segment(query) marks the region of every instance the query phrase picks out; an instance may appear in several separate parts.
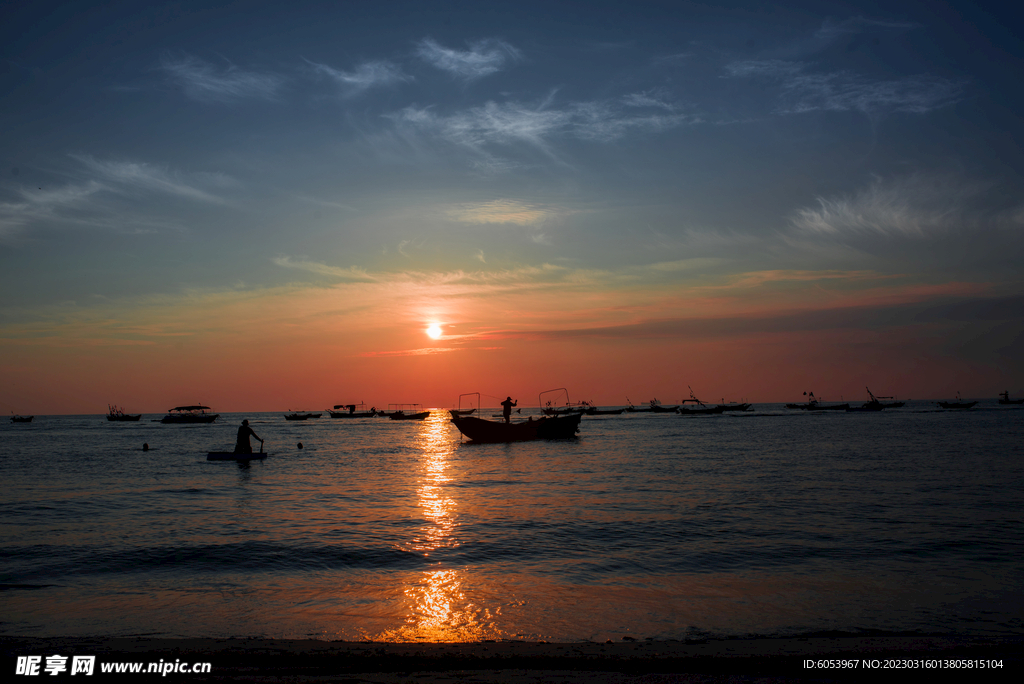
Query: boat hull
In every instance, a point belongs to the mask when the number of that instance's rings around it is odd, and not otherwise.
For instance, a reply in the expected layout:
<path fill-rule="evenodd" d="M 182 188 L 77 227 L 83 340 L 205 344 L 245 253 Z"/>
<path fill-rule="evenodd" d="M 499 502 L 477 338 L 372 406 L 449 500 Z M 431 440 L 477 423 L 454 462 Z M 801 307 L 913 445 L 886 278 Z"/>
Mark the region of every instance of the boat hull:
<path fill-rule="evenodd" d="M 430 415 L 429 411 L 408 414 L 402 413 L 393 413 L 388 416 L 391 420 L 423 420 Z"/>
<path fill-rule="evenodd" d="M 223 452 L 208 452 L 207 457 L 207 461 L 222 461 L 231 460 L 238 461 L 261 460 L 265 459 L 270 454 L 266 453 L 245 453 Z"/>
<path fill-rule="evenodd" d="M 572 415 L 548 417 L 516 423 L 497 422 L 471 417 L 453 417 L 451 421 L 467 439 L 475 443 L 501 443 L 550 439 L 567 439 L 576 437 L 583 414 L 576 413 Z"/>
<path fill-rule="evenodd" d="M 971 408 L 979 402 L 975 401 L 973 402 L 937 402 L 940 407 L 946 409 L 967 409 Z"/>
<path fill-rule="evenodd" d="M 219 414 L 211 415 L 181 416 L 172 415 L 166 416 L 159 421 L 164 424 L 194 424 L 213 423 L 219 416 Z"/>
<path fill-rule="evenodd" d="M 119 422 L 131 422 L 140 421 L 142 414 L 133 415 L 127 414 L 116 414 L 112 415 L 108 415 L 107 418 L 108 421 Z"/>

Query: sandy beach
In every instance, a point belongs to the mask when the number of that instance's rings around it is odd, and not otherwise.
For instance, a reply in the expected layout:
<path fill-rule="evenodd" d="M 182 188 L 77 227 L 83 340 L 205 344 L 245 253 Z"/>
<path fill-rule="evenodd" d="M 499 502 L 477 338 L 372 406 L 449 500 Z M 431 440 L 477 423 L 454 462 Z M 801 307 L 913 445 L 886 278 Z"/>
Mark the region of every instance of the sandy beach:
<path fill-rule="evenodd" d="M 840 636 L 773 639 L 735 639 L 690 643 L 678 641 L 626 641 L 615 643 L 550 643 L 538 642 L 414 643 L 336 642 L 314 640 L 102 638 L 56 638 L 0 637 L 0 645 L 8 668 L 14 669 L 19 656 L 96 655 L 95 677 L 126 680 L 131 674 L 102 674 L 99 664 L 112 662 L 171 663 L 211 663 L 209 674 L 171 673 L 161 678 L 194 681 L 316 682 L 388 683 L 397 682 L 558 682 L 568 684 L 579 682 L 703 682 L 852 681 L 939 676 L 940 670 L 959 679 L 986 681 L 1009 679 L 1019 669 L 1024 651 L 1024 638 L 981 638 L 938 636 Z"/>

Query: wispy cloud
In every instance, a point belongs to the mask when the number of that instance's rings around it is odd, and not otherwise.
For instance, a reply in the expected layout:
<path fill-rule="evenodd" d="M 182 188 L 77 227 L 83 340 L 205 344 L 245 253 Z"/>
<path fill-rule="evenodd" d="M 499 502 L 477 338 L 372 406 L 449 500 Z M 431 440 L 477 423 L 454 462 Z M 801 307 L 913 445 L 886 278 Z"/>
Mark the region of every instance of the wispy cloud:
<path fill-rule="evenodd" d="M 886 181 L 876 177 L 868 187 L 849 195 L 817 198 L 818 206 L 801 208 L 791 217 L 792 226 L 809 234 L 836 236 L 869 235 L 917 238 L 963 226 L 968 220 L 968 205 L 983 190 L 979 185 L 955 181 L 950 178 L 913 176 Z"/>
<path fill-rule="evenodd" d="M 522 59 L 520 51 L 506 42 L 495 39 L 482 40 L 471 44 L 469 50 L 462 51 L 445 47 L 431 39 L 424 39 L 417 44 L 417 55 L 437 68 L 463 79 L 474 80 L 494 73 L 502 69 L 508 62 Z"/>
<path fill-rule="evenodd" d="M 131 187 L 206 202 L 220 204 L 226 203 L 222 198 L 210 192 L 211 188 L 237 187 L 237 182 L 223 174 L 207 173 L 187 175 L 173 172 L 147 163 L 123 161 L 99 160 L 87 155 L 69 155 L 83 165 L 92 173 L 100 178 L 108 189 Z"/>
<path fill-rule="evenodd" d="M 161 61 L 161 66 L 170 79 L 183 89 L 186 95 L 196 100 L 208 102 L 228 102 L 244 99 L 261 99 L 270 100 L 276 98 L 284 83 L 284 78 L 275 74 L 244 71 L 231 64 L 221 68 L 193 56 L 173 57 L 166 54 Z"/>
<path fill-rule="evenodd" d="M 899 79 L 881 80 L 873 79 L 847 71 L 825 73 L 809 71 L 809 66 L 805 63 L 780 60 L 747 60 L 730 63 L 724 68 L 728 76 L 739 78 L 758 78 L 778 81 L 781 88 L 780 99 L 775 111 L 781 114 L 796 114 L 817 111 L 899 112 L 921 114 L 950 105 L 959 100 L 965 84 L 928 74 L 914 75 Z"/>
<path fill-rule="evenodd" d="M 511 223 L 519 225 L 536 225 L 556 216 L 565 215 L 565 211 L 507 199 L 499 199 L 487 202 L 459 204 L 447 211 L 448 216 L 457 221 L 466 223 L 487 224 L 496 224 Z"/>
<path fill-rule="evenodd" d="M 357 267 L 342 268 L 302 259 L 294 259 L 288 255 L 272 258 L 271 262 L 280 267 L 305 271 L 319 275 L 327 276 L 342 282 L 378 282 L 378 278 L 368 273 L 364 269 Z"/>
<path fill-rule="evenodd" d="M 388 61 L 371 61 L 362 63 L 350 71 L 339 70 L 324 64 L 311 62 L 307 60 L 315 72 L 328 77 L 341 87 L 346 94 L 355 95 L 372 88 L 388 86 L 412 80 L 411 76 L 405 74 L 399 66 Z"/>
<path fill-rule="evenodd" d="M 382 357 L 413 356 L 430 355 L 451 352 L 460 350 L 459 347 L 442 348 L 440 347 L 432 347 L 430 348 L 424 348 L 407 350 L 389 351 L 372 351 L 359 354 L 360 357 Z"/>
<path fill-rule="evenodd" d="M 549 141 L 555 138 L 565 137 L 604 142 L 614 141 L 631 132 L 654 133 L 683 125 L 699 123 L 701 118 L 687 113 L 638 113 L 607 102 L 584 102 L 572 103 L 560 108 L 541 106 L 531 107 L 518 102 L 499 103 L 490 101 L 483 105 L 448 115 L 439 114 L 432 108 L 408 107 L 389 117 L 397 123 L 437 135 L 455 144 L 479 151 L 490 145 L 504 145 L 525 144 L 550 154 Z"/>

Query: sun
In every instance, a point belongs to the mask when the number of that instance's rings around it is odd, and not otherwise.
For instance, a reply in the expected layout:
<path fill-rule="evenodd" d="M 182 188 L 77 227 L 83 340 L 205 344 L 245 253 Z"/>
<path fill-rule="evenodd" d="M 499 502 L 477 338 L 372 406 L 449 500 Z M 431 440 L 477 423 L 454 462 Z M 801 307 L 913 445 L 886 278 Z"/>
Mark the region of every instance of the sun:
<path fill-rule="evenodd" d="M 427 335 L 433 339 L 438 339 L 442 334 L 442 329 L 440 325 L 436 323 L 432 323 L 426 330 Z"/>

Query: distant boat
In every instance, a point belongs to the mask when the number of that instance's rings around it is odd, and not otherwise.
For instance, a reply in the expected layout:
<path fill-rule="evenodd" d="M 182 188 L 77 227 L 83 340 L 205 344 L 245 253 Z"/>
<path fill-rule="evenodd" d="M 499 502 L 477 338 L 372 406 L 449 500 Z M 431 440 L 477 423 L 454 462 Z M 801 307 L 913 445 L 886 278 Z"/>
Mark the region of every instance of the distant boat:
<path fill-rule="evenodd" d="M 12 415 L 11 420 L 12 423 L 29 423 L 33 421 L 34 416 L 28 416 Z"/>
<path fill-rule="evenodd" d="M 467 416 L 473 414 L 481 405 L 480 392 L 471 392 L 465 393 L 459 395 L 459 400 L 458 409 L 449 409 L 449 413 L 453 417 Z M 464 397 L 468 408 L 463 408 Z M 469 400 L 473 397 L 477 398 L 475 402 Z"/>
<path fill-rule="evenodd" d="M 396 406 L 396 410 L 387 413 L 390 420 L 423 420 L 430 415 L 430 411 L 417 411 L 421 404 L 389 404 L 389 408 Z M 406 407 L 410 407 L 411 413 L 406 413 Z"/>
<path fill-rule="evenodd" d="M 1024 398 L 1018 399 L 1010 399 L 1008 390 L 1003 392 L 1005 393 L 999 394 L 1000 398 L 998 403 L 1004 405 L 1019 405 L 1024 404 Z"/>
<path fill-rule="evenodd" d="M 710 407 L 696 397 L 692 389 L 688 386 L 690 393 L 690 399 L 683 400 L 681 405 L 675 411 L 682 415 L 706 415 L 719 414 L 723 413 L 725 409 L 720 407 Z M 690 408 L 684 405 L 689 402 L 695 403 L 696 408 Z"/>
<path fill-rule="evenodd" d="M 809 397 L 807 404 L 794 404 L 790 403 L 785 405 L 787 409 L 792 409 L 813 411 L 836 410 L 846 411 L 851 407 L 848 403 L 827 405 L 822 403 L 815 397 L 813 392 L 804 392 L 804 395 Z"/>
<path fill-rule="evenodd" d="M 676 413 L 679 406 L 663 406 L 657 398 L 655 398 L 649 401 L 649 407 L 648 411 L 658 413 Z"/>
<path fill-rule="evenodd" d="M 895 397 L 877 397 L 871 393 L 870 389 L 866 387 L 865 388 L 869 396 L 869 401 L 858 407 L 848 408 L 847 410 L 851 412 L 877 412 L 887 408 L 898 408 L 904 406 L 906 402 L 881 402 L 880 399 L 892 399 Z"/>
<path fill-rule="evenodd" d="M 312 418 L 320 418 L 322 415 L 322 413 L 303 413 L 295 412 L 297 413 L 285 414 L 284 416 L 286 420 L 293 421 L 303 421 Z"/>
<path fill-rule="evenodd" d="M 632 413 L 637 412 L 650 412 L 651 408 L 640 408 L 635 406 L 627 396 L 627 402 L 628 404 L 624 411 L 626 412 Z"/>
<path fill-rule="evenodd" d="M 748 403 L 740 403 L 734 402 L 724 403 L 724 397 L 723 402 L 715 407 L 719 408 L 723 411 L 746 411 L 751 408 L 752 404 Z"/>
<path fill-rule="evenodd" d="M 971 408 L 977 404 L 977 401 L 969 402 L 965 402 L 961 399 L 959 391 L 957 393 L 957 401 L 953 402 L 936 402 L 939 406 L 945 409 L 967 409 Z"/>
<path fill-rule="evenodd" d="M 211 407 L 200 405 L 193 405 L 176 407 L 168 410 L 168 414 L 158 421 L 165 424 L 184 424 L 213 423 L 219 416 L 219 414 L 205 413 Z"/>
<path fill-rule="evenodd" d="M 140 421 L 142 414 L 127 414 L 120 408 L 115 405 L 108 405 L 107 421 L 124 422 L 129 422 Z"/>
<path fill-rule="evenodd" d="M 378 411 L 373 407 L 368 411 L 365 410 L 365 402 L 359 404 L 337 405 L 333 406 L 334 410 L 327 409 L 331 418 L 362 418 L 373 417 L 382 413 Z M 337 411 L 342 408 L 347 409 L 346 411 Z"/>
<path fill-rule="evenodd" d="M 583 414 L 577 412 L 570 415 L 556 416 L 545 416 L 535 420 L 531 417 L 526 421 L 510 423 L 491 421 L 470 416 L 452 417 L 451 421 L 467 439 L 474 443 L 499 443 L 529 441 L 543 439 L 566 439 L 576 437 Z"/>
<path fill-rule="evenodd" d="M 572 406 L 567 389 L 563 387 L 544 391 L 539 394 L 539 402 L 543 413 L 548 416 L 554 416 L 571 415 L 584 412 L 588 406 Z M 559 407 L 550 400 L 544 400 L 543 396 L 551 393 L 564 394 L 565 402 L 563 406 Z"/>

